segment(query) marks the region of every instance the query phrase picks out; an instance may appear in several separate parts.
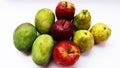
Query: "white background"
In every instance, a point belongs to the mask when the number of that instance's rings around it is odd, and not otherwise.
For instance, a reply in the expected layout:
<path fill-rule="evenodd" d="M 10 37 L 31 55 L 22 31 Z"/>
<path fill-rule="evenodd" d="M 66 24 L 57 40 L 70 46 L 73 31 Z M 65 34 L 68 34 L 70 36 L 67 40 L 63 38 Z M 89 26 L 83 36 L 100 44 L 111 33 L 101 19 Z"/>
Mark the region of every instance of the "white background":
<path fill-rule="evenodd" d="M 31 57 L 31 55 L 27 55 L 21 52 L 16 49 L 13 43 L 13 33 L 16 27 L 22 23 L 27 22 L 34 24 L 34 19 L 36 14 L 39 9 L 44 8 L 50 8 L 54 12 L 56 6 L 60 0 L 38 0 L 0 0 L 0 68 L 58 68 L 62 67 L 58 65 L 52 60 L 49 65 L 45 66 L 39 66 L 34 63 Z M 85 53 L 81 54 L 80 58 L 77 63 L 76 62 L 73 66 L 65 67 L 68 68 L 120 68 L 120 24 L 120 1 L 118 0 L 78 0 L 68 0 L 71 2 L 75 4 L 76 10 L 76 14 L 80 12 L 83 9 L 87 9 L 90 11 L 92 18 L 92 25 L 93 25 L 98 22 L 102 22 L 108 25 L 109 25 L 112 30 L 112 33 L 110 38 L 104 43 L 98 44 L 100 45 L 95 45 L 92 50 L 88 53 Z"/>

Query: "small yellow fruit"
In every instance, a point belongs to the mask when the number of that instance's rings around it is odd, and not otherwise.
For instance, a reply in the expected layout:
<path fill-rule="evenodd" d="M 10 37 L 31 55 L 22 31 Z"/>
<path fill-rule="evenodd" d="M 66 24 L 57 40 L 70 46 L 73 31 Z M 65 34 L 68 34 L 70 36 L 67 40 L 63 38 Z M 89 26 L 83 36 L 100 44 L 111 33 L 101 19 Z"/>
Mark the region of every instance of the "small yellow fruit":
<path fill-rule="evenodd" d="M 90 30 L 90 31 L 93 35 L 95 43 L 100 43 L 105 41 L 109 39 L 107 38 L 109 38 L 111 34 L 111 30 L 109 26 L 103 23 L 98 23 L 94 25 Z"/>
<path fill-rule="evenodd" d="M 73 38 L 73 42 L 76 43 L 79 47 L 81 52 L 83 52 L 90 51 L 94 45 L 94 40 L 93 36 L 89 31 L 85 30 L 80 30 L 76 31 Z"/>

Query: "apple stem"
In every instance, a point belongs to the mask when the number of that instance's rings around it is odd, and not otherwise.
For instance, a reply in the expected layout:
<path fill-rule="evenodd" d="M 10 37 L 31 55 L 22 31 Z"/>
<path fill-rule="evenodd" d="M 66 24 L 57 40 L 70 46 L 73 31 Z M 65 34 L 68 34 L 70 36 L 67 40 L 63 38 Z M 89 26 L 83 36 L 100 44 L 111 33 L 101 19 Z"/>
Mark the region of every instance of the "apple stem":
<path fill-rule="evenodd" d="M 64 27 L 66 20 L 64 20 L 62 24 L 63 28 Z"/>
<path fill-rule="evenodd" d="M 67 50 L 68 54 L 73 53 L 75 52 L 69 49 Z"/>
<path fill-rule="evenodd" d="M 67 7 L 67 2 L 65 2 L 65 6 Z"/>

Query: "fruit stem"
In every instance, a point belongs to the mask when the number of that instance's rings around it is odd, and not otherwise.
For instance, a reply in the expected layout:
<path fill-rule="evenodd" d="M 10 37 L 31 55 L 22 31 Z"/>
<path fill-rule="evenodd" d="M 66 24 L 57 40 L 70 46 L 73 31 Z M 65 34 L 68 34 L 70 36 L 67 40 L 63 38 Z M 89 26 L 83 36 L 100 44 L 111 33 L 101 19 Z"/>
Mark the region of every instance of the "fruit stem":
<path fill-rule="evenodd" d="M 104 27 L 104 30 L 106 30 L 106 27 Z"/>
<path fill-rule="evenodd" d="M 74 51 L 69 49 L 67 50 L 68 54 L 74 53 Z"/>
<path fill-rule="evenodd" d="M 65 2 L 65 6 L 67 7 L 67 2 Z"/>
<path fill-rule="evenodd" d="M 86 15 L 86 12 L 83 12 L 84 15 Z"/>
<path fill-rule="evenodd" d="M 88 10 L 83 10 L 83 14 L 86 15 L 87 11 Z"/>
<path fill-rule="evenodd" d="M 63 28 L 64 27 L 66 20 L 64 20 L 62 24 Z"/>

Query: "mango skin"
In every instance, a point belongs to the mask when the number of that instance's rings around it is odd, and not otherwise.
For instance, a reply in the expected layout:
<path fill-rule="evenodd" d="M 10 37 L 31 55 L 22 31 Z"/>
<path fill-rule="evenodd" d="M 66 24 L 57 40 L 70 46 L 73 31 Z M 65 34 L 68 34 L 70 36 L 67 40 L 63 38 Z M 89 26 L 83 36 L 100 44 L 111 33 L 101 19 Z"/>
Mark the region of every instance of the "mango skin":
<path fill-rule="evenodd" d="M 108 40 L 111 34 L 111 30 L 109 26 L 103 23 L 99 22 L 100 23 L 97 23 L 94 25 L 93 26 L 90 30 L 90 31 L 93 35 L 94 36 L 94 40 L 96 44 L 104 42 Z"/>
<path fill-rule="evenodd" d="M 33 43 L 37 36 L 37 32 L 35 28 L 32 24 L 28 23 L 24 23 L 20 25 L 15 29 L 13 36 L 13 39 L 15 47 L 19 50 L 22 51 L 29 51 L 31 48 L 33 44 Z"/>
<path fill-rule="evenodd" d="M 79 46 L 81 53 L 89 51 L 93 48 L 94 44 L 94 37 L 93 36 L 89 31 L 85 30 L 77 30 L 74 35 L 73 40 L 73 42 L 77 44 Z"/>
<path fill-rule="evenodd" d="M 44 65 L 48 64 L 48 63 L 50 60 L 53 48 L 54 44 L 54 40 L 53 39 L 50 35 L 46 34 L 43 34 L 39 36 L 35 41 L 32 48 L 32 58 L 34 62 L 38 65 Z"/>
<path fill-rule="evenodd" d="M 37 13 L 35 17 L 35 26 L 38 31 L 38 32 L 43 34 L 44 33 L 49 33 L 50 30 L 53 23 L 54 23 L 55 17 L 54 13 L 49 9 L 47 8 L 42 8 L 44 9 L 40 9 Z"/>

